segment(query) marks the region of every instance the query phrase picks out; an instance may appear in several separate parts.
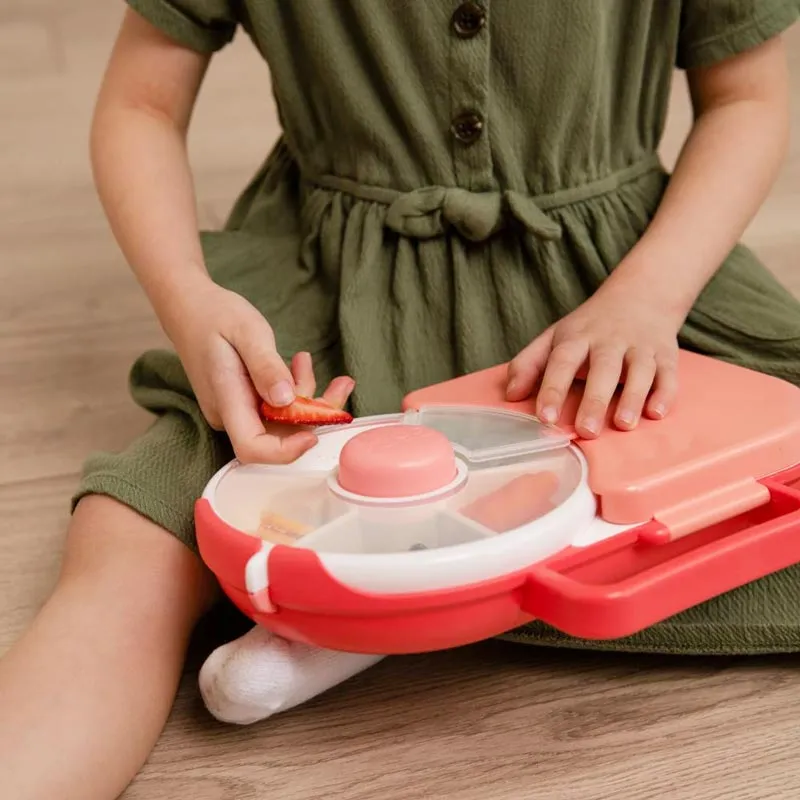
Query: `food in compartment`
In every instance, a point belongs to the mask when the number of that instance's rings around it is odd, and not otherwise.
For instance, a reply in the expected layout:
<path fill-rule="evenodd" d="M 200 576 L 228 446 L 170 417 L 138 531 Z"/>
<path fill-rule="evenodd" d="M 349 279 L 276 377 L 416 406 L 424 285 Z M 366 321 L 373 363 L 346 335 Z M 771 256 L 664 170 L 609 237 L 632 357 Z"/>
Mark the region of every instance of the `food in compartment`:
<path fill-rule="evenodd" d="M 277 544 L 294 545 L 298 539 L 313 531 L 312 527 L 296 521 L 271 512 L 265 511 L 261 516 L 259 525 L 255 535 L 265 541 Z"/>
<path fill-rule="evenodd" d="M 346 510 L 346 506 L 331 493 L 324 479 L 310 481 L 304 478 L 299 484 L 267 495 L 260 503 L 259 524 L 253 534 L 267 541 L 283 544 L 295 544 L 298 539 L 339 518 Z"/>
<path fill-rule="evenodd" d="M 497 489 L 479 497 L 459 510 L 458 513 L 496 533 L 503 533 L 531 523 L 557 507 L 558 503 L 554 500 L 560 488 L 560 479 L 556 473 L 549 471 L 540 471 L 517 476 Z"/>

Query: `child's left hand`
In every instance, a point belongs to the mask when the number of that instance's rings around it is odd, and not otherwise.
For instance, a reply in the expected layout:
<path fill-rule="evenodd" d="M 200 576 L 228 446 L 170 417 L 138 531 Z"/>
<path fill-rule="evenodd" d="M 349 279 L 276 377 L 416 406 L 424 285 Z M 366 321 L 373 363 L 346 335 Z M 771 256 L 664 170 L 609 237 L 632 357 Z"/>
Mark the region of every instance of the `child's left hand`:
<path fill-rule="evenodd" d="M 610 403 L 620 383 L 624 386 L 614 418 L 614 425 L 628 431 L 636 426 L 643 413 L 653 419 L 660 419 L 667 414 L 676 396 L 678 343 L 677 334 L 683 321 L 665 313 L 649 292 L 646 297 L 628 288 L 608 283 L 576 310 L 549 328 L 522 351 L 509 365 L 508 400 L 518 401 L 530 396 L 540 380 L 542 384 L 537 396 L 536 413 L 543 421 L 552 423 L 558 420 L 570 387 L 581 374 L 587 374 L 584 394 L 576 419 L 576 432 L 586 438 L 595 438 L 602 430 Z"/>

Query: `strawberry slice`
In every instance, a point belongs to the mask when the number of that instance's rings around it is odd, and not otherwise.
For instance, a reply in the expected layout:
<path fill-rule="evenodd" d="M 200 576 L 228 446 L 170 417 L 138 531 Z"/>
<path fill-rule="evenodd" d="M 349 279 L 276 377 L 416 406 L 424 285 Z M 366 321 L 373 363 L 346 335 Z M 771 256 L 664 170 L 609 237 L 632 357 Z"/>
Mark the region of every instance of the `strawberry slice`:
<path fill-rule="evenodd" d="M 298 396 L 289 406 L 277 408 L 262 401 L 260 409 L 264 421 L 289 425 L 306 426 L 340 425 L 352 423 L 353 419 L 352 415 L 345 411 L 334 407 L 321 399 L 314 399 Z"/>

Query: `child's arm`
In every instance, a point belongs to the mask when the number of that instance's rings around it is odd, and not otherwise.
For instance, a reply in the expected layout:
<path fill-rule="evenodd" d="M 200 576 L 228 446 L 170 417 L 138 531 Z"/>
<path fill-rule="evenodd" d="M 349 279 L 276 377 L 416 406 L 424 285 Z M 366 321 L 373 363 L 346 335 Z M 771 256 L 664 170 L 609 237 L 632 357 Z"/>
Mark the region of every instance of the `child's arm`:
<path fill-rule="evenodd" d="M 299 360 L 299 369 L 289 370 L 276 351 L 273 331 L 260 313 L 243 298 L 216 285 L 207 274 L 199 239 L 194 191 L 185 142 L 190 119 L 209 58 L 174 42 L 132 11 L 127 13 L 100 92 L 92 131 L 91 152 L 97 187 L 115 236 L 180 357 L 209 424 L 228 431 L 239 459 L 250 461 L 292 461 L 316 441 L 311 433 L 266 432 L 257 412 L 256 392 L 277 407 L 293 401 L 295 389 L 313 392 L 313 375 L 306 357 Z M 340 382 L 332 400 L 343 404 L 352 386 Z"/>
<path fill-rule="evenodd" d="M 659 209 L 644 236 L 591 299 L 537 339 L 515 359 L 510 370 L 509 397 L 516 400 L 531 393 L 539 376 L 543 379 L 536 406 L 544 419 L 557 415 L 576 374 L 587 361 L 589 366 L 585 395 L 578 417 L 578 431 L 585 436 L 596 436 L 623 371 L 626 382 L 614 422 L 624 429 L 634 427 L 643 411 L 655 419 L 667 413 L 676 393 L 677 334 L 696 299 L 740 237 L 768 194 L 787 151 L 789 138 L 789 86 L 787 60 L 782 39 L 776 38 L 747 52 L 707 68 L 688 72 L 696 119 Z"/>
<path fill-rule="evenodd" d="M 161 321 L 168 329 L 173 321 L 172 300 L 183 293 L 206 287 L 209 282 L 198 237 L 194 190 L 185 147 L 190 117 L 210 58 L 177 45 L 132 11 L 127 12 L 116 42 L 98 98 L 91 135 L 91 153 L 96 185 L 115 237 Z"/>

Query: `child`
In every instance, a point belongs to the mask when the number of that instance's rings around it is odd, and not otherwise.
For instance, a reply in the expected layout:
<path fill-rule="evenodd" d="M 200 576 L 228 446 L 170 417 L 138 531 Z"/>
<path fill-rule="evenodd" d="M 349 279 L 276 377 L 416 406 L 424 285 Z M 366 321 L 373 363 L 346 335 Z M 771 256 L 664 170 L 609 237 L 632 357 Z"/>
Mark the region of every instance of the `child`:
<path fill-rule="evenodd" d="M 406 391 L 510 359 L 508 395 L 517 400 L 537 390 L 538 412 L 551 419 L 579 368 L 589 367 L 578 430 L 594 437 L 620 377 L 625 383 L 615 425 L 625 429 L 668 413 L 676 393 L 675 363 L 678 344 L 800 383 L 800 306 L 737 241 L 767 194 L 788 146 L 787 61 L 780 36 L 800 15 L 797 0 L 504 0 L 404 2 L 400 0 L 131 0 L 100 96 L 91 143 L 97 183 L 113 232 L 177 351 L 146 353 L 132 369 L 133 398 L 157 416 L 152 428 L 121 454 L 95 456 L 78 491 L 60 583 L 26 635 L 0 663 L 0 782 L 9 798 L 109 799 L 121 792 L 149 754 L 169 713 L 192 627 L 217 598 L 213 582 L 195 554 L 191 506 L 213 472 L 234 454 L 245 461 L 288 462 L 314 444 L 314 435 L 263 426 L 256 412 L 257 395 L 279 406 L 323 386 L 330 401 L 364 414 L 395 410 Z M 184 137 L 210 55 L 228 42 L 241 24 L 269 63 L 285 135 L 237 202 L 225 230 L 199 237 Z M 800 649 L 799 571 L 787 570 L 613 646 L 630 650 L 743 653 Z M 300 676 L 271 708 L 302 700 L 372 661 L 296 650 L 257 631 L 244 644 L 211 656 L 205 699 L 223 716 L 246 722 L 271 711 L 254 696 L 239 709 L 224 672 L 266 668 L 253 691 L 270 679 L 269 664 Z M 667 178 L 655 155 L 663 128 L 673 67 L 687 69 L 697 118 L 673 176 Z M 590 646 L 533 626 L 514 637 L 536 643 Z"/>

